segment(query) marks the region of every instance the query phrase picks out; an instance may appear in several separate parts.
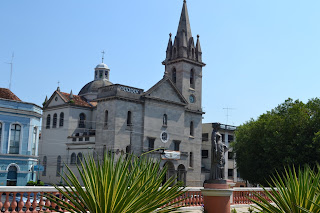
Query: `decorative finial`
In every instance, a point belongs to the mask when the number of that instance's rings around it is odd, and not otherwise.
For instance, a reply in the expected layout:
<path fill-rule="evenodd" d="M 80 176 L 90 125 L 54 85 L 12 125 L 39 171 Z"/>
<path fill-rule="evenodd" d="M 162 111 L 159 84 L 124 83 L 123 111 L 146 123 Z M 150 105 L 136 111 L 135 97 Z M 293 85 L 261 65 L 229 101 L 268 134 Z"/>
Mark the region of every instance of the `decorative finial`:
<path fill-rule="evenodd" d="M 102 53 L 102 64 L 104 60 L 104 54 L 105 54 L 104 50 L 100 53 Z"/>
<path fill-rule="evenodd" d="M 170 39 L 172 37 L 172 33 L 169 33 Z"/>
<path fill-rule="evenodd" d="M 72 89 L 69 96 L 70 100 L 74 99 L 73 98 L 73 94 Z"/>
<path fill-rule="evenodd" d="M 200 37 L 198 33 L 197 38 L 199 38 Z"/>
<path fill-rule="evenodd" d="M 56 90 L 60 92 L 60 81 L 57 82 L 58 86 Z"/>
<path fill-rule="evenodd" d="M 185 3 L 186 3 L 186 0 L 182 1 Z"/>

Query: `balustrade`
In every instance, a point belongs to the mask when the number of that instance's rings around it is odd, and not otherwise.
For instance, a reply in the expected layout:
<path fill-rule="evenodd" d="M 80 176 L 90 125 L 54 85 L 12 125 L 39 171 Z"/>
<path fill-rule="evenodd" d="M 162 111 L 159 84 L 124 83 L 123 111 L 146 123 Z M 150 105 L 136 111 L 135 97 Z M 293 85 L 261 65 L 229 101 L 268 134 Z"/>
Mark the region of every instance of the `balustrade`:
<path fill-rule="evenodd" d="M 7 187 L 0 186 L 0 192 L 1 196 L 0 203 L 0 208 L 1 212 L 8 213 L 27 213 L 50 212 L 55 212 L 46 207 L 50 206 L 57 210 L 62 210 L 63 206 L 59 203 L 52 202 L 45 198 L 44 194 L 51 194 L 57 197 L 62 198 L 61 194 L 53 187 L 45 187 L 31 186 L 17 187 L 5 186 Z M 172 201 L 177 202 L 182 199 L 184 199 L 177 204 L 177 206 L 185 206 L 194 207 L 203 206 L 203 197 L 201 191 L 202 187 L 187 187 L 184 194 L 180 197 Z M 248 198 L 256 199 L 255 193 L 258 193 L 266 198 L 262 188 L 244 188 L 233 188 L 233 194 L 231 198 L 231 205 L 251 204 L 252 203 Z"/>

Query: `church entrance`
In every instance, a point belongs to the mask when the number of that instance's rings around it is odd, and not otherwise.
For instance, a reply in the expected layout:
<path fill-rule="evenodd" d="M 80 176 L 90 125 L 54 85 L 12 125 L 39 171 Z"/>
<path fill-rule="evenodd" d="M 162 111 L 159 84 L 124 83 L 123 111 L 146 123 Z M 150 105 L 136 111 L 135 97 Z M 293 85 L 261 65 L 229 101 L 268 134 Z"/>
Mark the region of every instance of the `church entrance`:
<path fill-rule="evenodd" d="M 17 184 L 17 167 L 12 165 L 12 166 L 9 167 L 7 177 L 7 186 L 16 186 Z"/>
<path fill-rule="evenodd" d="M 170 177 L 174 176 L 175 178 L 176 172 L 174 168 L 174 166 L 172 162 L 169 161 L 165 163 L 163 167 L 167 166 L 167 170 L 166 175 L 163 181 L 164 184 L 168 179 L 169 181 Z"/>
<path fill-rule="evenodd" d="M 184 184 L 185 187 L 186 183 L 186 170 L 184 165 L 180 164 L 178 167 L 177 180 L 178 181 L 182 181 Z"/>

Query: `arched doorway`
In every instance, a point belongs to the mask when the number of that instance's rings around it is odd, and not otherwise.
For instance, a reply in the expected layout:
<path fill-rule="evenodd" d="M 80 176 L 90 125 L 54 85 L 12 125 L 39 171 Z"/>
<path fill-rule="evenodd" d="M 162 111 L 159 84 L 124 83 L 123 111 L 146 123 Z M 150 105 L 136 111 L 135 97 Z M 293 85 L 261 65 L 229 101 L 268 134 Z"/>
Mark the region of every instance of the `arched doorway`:
<path fill-rule="evenodd" d="M 182 181 L 184 184 L 185 187 L 186 183 L 186 170 L 184 165 L 180 164 L 178 167 L 177 180 L 178 181 Z"/>
<path fill-rule="evenodd" d="M 175 178 L 176 173 L 173 163 L 169 161 L 167 161 L 164 165 L 163 167 L 165 168 L 167 165 L 167 170 L 166 175 L 163 181 L 163 185 L 170 177 L 174 176 Z"/>
<path fill-rule="evenodd" d="M 17 184 L 17 167 L 13 165 L 12 165 L 8 168 L 7 179 L 7 186 L 16 186 Z"/>

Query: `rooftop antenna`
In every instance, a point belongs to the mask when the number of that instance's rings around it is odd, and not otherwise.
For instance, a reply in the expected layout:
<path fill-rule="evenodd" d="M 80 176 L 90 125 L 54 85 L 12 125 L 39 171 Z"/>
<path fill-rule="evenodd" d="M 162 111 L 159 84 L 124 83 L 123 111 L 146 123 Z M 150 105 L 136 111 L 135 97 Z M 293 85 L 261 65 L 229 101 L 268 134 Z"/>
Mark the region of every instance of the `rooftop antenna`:
<path fill-rule="evenodd" d="M 229 114 L 229 110 L 233 110 L 236 108 L 232 108 L 226 107 L 227 108 L 222 108 L 227 111 L 226 117 L 227 117 L 226 125 L 228 125 L 228 120 L 230 116 Z"/>
<path fill-rule="evenodd" d="M 104 54 L 105 54 L 104 50 L 100 53 L 102 53 L 102 63 L 105 63 L 103 62 L 104 60 Z"/>
<path fill-rule="evenodd" d="M 6 62 L 8 64 L 10 64 L 11 68 L 10 72 L 10 76 L 9 89 L 11 91 L 12 75 L 13 69 L 13 63 L 14 53 L 12 53 L 11 63 L 10 61 L 10 63 Z"/>

